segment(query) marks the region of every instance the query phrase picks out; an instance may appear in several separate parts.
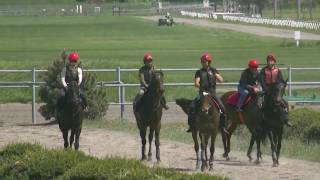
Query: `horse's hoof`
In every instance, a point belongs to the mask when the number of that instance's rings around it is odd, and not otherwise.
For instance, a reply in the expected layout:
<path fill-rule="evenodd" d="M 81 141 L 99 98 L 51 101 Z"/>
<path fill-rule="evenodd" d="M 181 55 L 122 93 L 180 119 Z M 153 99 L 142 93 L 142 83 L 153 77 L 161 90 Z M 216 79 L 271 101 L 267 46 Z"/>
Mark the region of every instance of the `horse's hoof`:
<path fill-rule="evenodd" d="M 213 166 L 210 166 L 209 171 L 213 171 Z"/>
<path fill-rule="evenodd" d="M 256 163 L 257 165 L 261 163 L 260 162 L 259 159 L 256 159 L 255 161 L 255 165 Z"/>
<path fill-rule="evenodd" d="M 248 157 L 250 162 L 252 162 L 252 157 L 249 155 L 246 156 Z"/>
<path fill-rule="evenodd" d="M 150 157 L 149 156 L 147 160 L 149 161 L 152 161 L 152 158 Z"/>
<path fill-rule="evenodd" d="M 273 162 L 273 167 L 278 167 L 278 164 L 275 162 Z"/>

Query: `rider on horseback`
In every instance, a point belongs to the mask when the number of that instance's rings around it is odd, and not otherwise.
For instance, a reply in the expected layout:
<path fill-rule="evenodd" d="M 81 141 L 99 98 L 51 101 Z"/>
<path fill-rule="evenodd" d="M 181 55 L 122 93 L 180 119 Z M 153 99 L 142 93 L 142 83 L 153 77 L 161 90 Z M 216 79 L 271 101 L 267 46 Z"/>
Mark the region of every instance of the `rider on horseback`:
<path fill-rule="evenodd" d="M 276 65 L 276 59 L 274 55 L 273 54 L 269 54 L 266 58 L 267 62 L 267 66 L 261 69 L 260 75 L 261 77 L 261 85 L 263 90 L 266 94 L 267 99 L 268 98 L 272 95 L 271 94 L 270 90 L 272 86 L 276 86 L 281 83 L 285 82 L 283 79 L 283 77 L 281 71 Z M 291 126 L 291 124 L 287 121 L 285 122 L 284 122 L 287 126 Z"/>
<path fill-rule="evenodd" d="M 140 105 L 140 101 L 145 93 L 146 92 L 147 92 L 149 86 L 152 78 L 152 74 L 155 70 L 153 63 L 152 65 L 153 58 L 151 54 L 150 53 L 146 53 L 143 58 L 144 65 L 139 69 L 139 73 L 140 87 L 139 93 L 136 96 L 134 101 L 134 105 L 133 105 L 135 109 Z M 164 96 L 162 96 L 161 103 L 164 109 L 165 108 L 167 111 L 169 108 L 167 104 Z"/>
<path fill-rule="evenodd" d="M 220 99 L 216 95 L 216 81 L 221 82 L 223 82 L 223 79 L 219 72 L 213 67 L 211 67 L 212 58 L 211 54 L 207 53 L 205 53 L 200 57 L 202 68 L 196 72 L 195 77 L 195 87 L 199 88 L 199 96 L 196 97 L 194 101 L 190 104 L 190 109 L 188 117 L 188 121 L 189 129 L 186 131 L 191 133 L 193 125 L 193 121 L 197 112 L 199 104 L 200 98 L 203 92 L 209 92 L 218 105 L 220 109 L 220 123 L 224 128 L 226 125 L 225 118 L 226 120 L 225 110 L 224 106 Z"/>
<path fill-rule="evenodd" d="M 239 81 L 238 87 L 238 91 L 240 94 L 236 107 L 239 112 L 243 111 L 241 108 L 243 104 L 244 101 L 249 94 L 256 93 L 259 91 L 258 85 L 259 75 L 258 69 L 258 64 L 257 60 L 253 59 L 251 60 L 250 60 L 248 64 L 248 68 L 247 68 L 242 72 L 241 77 Z"/>
<path fill-rule="evenodd" d="M 68 84 L 72 81 L 77 81 L 78 86 L 80 86 L 82 82 L 82 70 L 77 64 L 78 58 L 79 60 L 79 55 L 75 52 L 73 52 L 68 55 L 69 63 L 62 69 L 61 76 L 61 81 L 64 90 L 61 97 L 58 101 L 58 105 L 61 109 L 63 107 L 64 103 L 62 99 L 64 99 L 64 97 L 69 87 L 68 88 Z M 84 107 L 87 107 L 87 100 L 83 92 L 80 89 L 80 100 L 81 100 Z"/>

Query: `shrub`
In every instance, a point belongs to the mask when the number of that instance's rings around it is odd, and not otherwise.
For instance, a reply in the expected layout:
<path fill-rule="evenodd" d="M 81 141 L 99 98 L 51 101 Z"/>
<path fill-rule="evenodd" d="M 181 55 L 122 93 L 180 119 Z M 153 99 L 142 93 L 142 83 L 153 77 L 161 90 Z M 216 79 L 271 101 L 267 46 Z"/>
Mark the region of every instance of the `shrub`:
<path fill-rule="evenodd" d="M 297 138 L 305 142 L 315 141 L 319 142 L 320 138 L 320 112 L 315 111 L 311 109 L 303 108 L 302 109 L 298 109 L 290 112 L 290 120 L 293 125 L 293 127 L 287 129 L 285 133 L 285 137 L 290 138 L 296 139 Z"/>
<path fill-rule="evenodd" d="M 64 50 L 61 56 L 61 59 L 56 59 L 51 66 L 48 67 L 48 72 L 43 75 L 43 78 L 47 85 L 40 87 L 39 92 L 40 99 L 46 104 L 40 107 L 39 111 L 45 119 L 49 119 L 56 116 L 57 112 L 56 111 L 56 107 L 57 101 L 60 96 L 60 93 L 63 87 L 60 80 L 60 74 L 62 70 L 65 65 L 67 55 Z M 103 117 L 105 114 L 108 107 L 108 103 L 106 97 L 106 90 L 102 88 L 96 88 L 96 77 L 91 73 L 87 72 L 83 74 L 83 80 L 81 86 L 82 90 L 83 89 L 88 101 L 88 110 L 85 114 L 85 117 L 90 120 Z"/>

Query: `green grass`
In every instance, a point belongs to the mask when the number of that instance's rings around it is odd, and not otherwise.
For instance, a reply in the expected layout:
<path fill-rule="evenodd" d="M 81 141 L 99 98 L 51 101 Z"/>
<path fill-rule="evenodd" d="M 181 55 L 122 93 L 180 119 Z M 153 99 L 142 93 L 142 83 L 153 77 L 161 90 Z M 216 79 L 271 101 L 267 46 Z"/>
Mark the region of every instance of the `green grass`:
<path fill-rule="evenodd" d="M 130 159 L 116 158 L 118 157 L 100 159 L 86 155 L 82 152 L 72 150 L 58 149 L 47 149 L 37 144 L 23 143 L 18 144 L 10 144 L 0 150 L 0 179 L 61 179 L 65 180 L 70 179 L 120 179 L 127 180 L 135 179 L 139 180 L 156 179 L 201 179 L 205 180 L 210 179 L 227 179 L 221 177 L 198 173 L 190 174 L 180 173 L 173 170 L 156 167 L 157 168 L 150 168 L 144 165 L 140 162 L 136 160 Z"/>
<path fill-rule="evenodd" d="M 272 52 L 277 55 L 279 62 L 286 65 L 290 64 L 294 67 L 319 67 L 320 43 L 316 42 L 302 42 L 303 46 L 299 48 L 290 45 L 291 40 L 285 40 L 281 39 L 244 34 L 232 31 L 203 28 L 180 24 L 172 28 L 157 27 L 155 22 L 144 20 L 134 17 L 114 17 L 110 16 L 84 17 L 29 17 L 23 16 L 19 17 L 0 17 L 0 65 L 1 69 L 17 69 L 46 68 L 59 56 L 64 47 L 69 51 L 76 50 L 80 55 L 80 59 L 84 68 L 114 68 L 120 66 L 124 68 L 139 68 L 142 64 L 142 57 L 145 52 L 153 52 L 154 62 L 157 68 L 200 68 L 199 57 L 204 52 L 209 52 L 213 54 L 215 67 L 246 67 L 247 61 L 252 58 L 257 58 L 264 63 L 266 54 Z M 193 82 L 194 72 L 176 73 L 166 73 L 166 82 Z M 0 81 L 31 81 L 31 73 L 18 74 L 5 74 L 0 77 Z M 21 90 L 21 97 L 8 98 L 0 93 L 0 102 L 25 101 L 30 101 L 31 97 L 29 92 Z M 315 72 L 307 72 L 298 76 L 295 80 L 316 80 L 320 78 L 319 73 Z M 239 78 L 240 72 L 222 72 L 226 82 L 236 82 Z M 122 80 L 126 83 L 138 83 L 136 73 L 124 73 Z M 114 73 L 97 73 L 98 80 L 109 81 L 117 79 Z M 179 94 L 180 90 L 172 89 L 167 94 L 171 100 Z M 128 88 L 127 99 L 132 100 L 137 88 Z M 114 101 L 116 97 L 116 89 L 110 89 L 110 100 Z M 190 87 L 191 91 L 185 92 L 190 96 L 196 95 Z"/>
<path fill-rule="evenodd" d="M 303 134 L 297 134 L 293 137 L 292 133 L 286 131 L 291 131 L 290 128 L 285 127 L 285 138 L 283 140 L 282 145 L 281 156 L 286 157 L 311 161 L 320 162 L 320 156 L 317 155 L 320 153 L 320 144 L 315 143 L 307 144 L 303 141 L 301 141 Z M 185 131 L 187 128 L 187 123 L 163 123 L 161 129 L 160 135 L 161 139 L 166 139 L 190 144 L 194 142 L 193 141 L 190 133 L 186 133 Z M 135 123 L 130 122 L 126 121 L 110 121 L 105 120 L 101 121 L 84 121 L 84 127 L 89 128 L 101 128 L 111 130 L 122 131 L 133 134 L 138 134 L 138 129 Z M 245 126 L 239 126 L 232 137 L 231 142 L 231 147 L 232 151 L 242 151 L 244 155 L 248 148 L 250 139 L 250 134 Z M 271 158 L 270 156 L 271 152 L 270 147 L 268 140 L 267 140 L 265 145 L 261 147 L 265 158 Z M 301 117 L 301 111 L 297 110 L 290 113 L 290 117 L 297 119 L 296 116 Z M 223 147 L 220 133 L 217 137 L 216 142 L 217 147 L 223 148 Z M 296 119 L 292 122 L 298 124 Z M 296 130 L 293 132 L 297 132 Z"/>

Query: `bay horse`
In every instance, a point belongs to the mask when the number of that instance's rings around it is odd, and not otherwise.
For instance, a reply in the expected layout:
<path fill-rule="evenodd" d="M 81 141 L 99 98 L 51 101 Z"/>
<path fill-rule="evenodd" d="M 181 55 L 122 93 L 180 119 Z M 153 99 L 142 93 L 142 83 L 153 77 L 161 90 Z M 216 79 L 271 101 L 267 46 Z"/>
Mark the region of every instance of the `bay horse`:
<path fill-rule="evenodd" d="M 146 137 L 146 131 L 149 126 L 149 144 L 148 161 L 152 161 L 152 145 L 153 135 L 155 134 L 156 157 L 159 164 L 160 160 L 160 142 L 159 138 L 161 125 L 162 111 L 161 99 L 165 90 L 164 87 L 164 75 L 162 71 L 154 71 L 151 76 L 151 81 L 147 91 L 142 98 L 140 103 L 141 107 L 137 108 L 133 106 L 134 113 L 136 120 L 137 125 L 139 129 L 142 145 L 142 151 L 141 149 L 142 156 L 141 160 L 146 160 L 147 158 L 145 153 Z"/>
<path fill-rule="evenodd" d="M 288 115 L 289 113 L 288 102 L 282 98 L 284 94 L 287 81 L 284 81 L 286 82 L 276 84 L 276 85 L 271 86 L 269 92 L 268 97 L 267 95 L 265 99 L 264 110 L 264 117 L 265 115 L 264 125 L 268 131 L 268 135 L 271 146 L 273 165 L 275 167 L 279 165 L 279 157 L 280 155 L 282 138 L 284 126 L 284 122 L 288 122 Z"/>
<path fill-rule="evenodd" d="M 209 170 L 213 170 L 213 164 L 215 148 L 215 142 L 216 136 L 219 130 L 220 116 L 220 112 L 215 103 L 213 99 L 209 93 L 204 93 L 200 98 L 200 107 L 195 116 L 195 117 L 192 129 L 192 136 L 194 143 L 194 147 L 196 154 L 196 169 L 199 170 L 200 168 L 200 162 L 199 147 L 198 136 L 200 137 L 201 147 L 201 171 L 203 171 L 208 167 L 207 148 L 210 137 L 211 139 L 210 153 L 209 166 L 210 166 Z M 176 102 L 183 110 L 188 115 L 190 110 L 190 105 L 192 102 L 192 100 L 181 98 L 183 99 L 177 99 Z"/>
<path fill-rule="evenodd" d="M 239 124 L 245 124 L 249 130 L 251 134 L 250 146 L 247 152 L 247 155 L 250 161 L 252 160 L 251 153 L 252 147 L 255 141 L 257 146 L 257 158 L 255 162 L 259 163 L 262 158 L 261 147 L 260 149 L 261 142 L 265 140 L 266 136 L 266 130 L 262 127 L 263 119 L 263 115 L 260 103 L 260 99 L 261 95 L 257 94 L 258 95 L 253 95 L 251 100 L 247 102 L 243 109 L 243 112 L 236 111 L 236 107 L 228 103 L 228 98 L 233 95 L 236 95 L 237 91 L 230 91 L 223 94 L 221 98 L 222 102 L 224 103 L 228 119 L 228 127 L 227 129 L 228 133 L 223 133 L 222 136 L 224 147 L 224 152 L 223 156 L 228 160 L 230 159 L 228 154 L 230 153 L 230 149 L 231 145 L 230 142 L 232 134 Z"/>
<path fill-rule="evenodd" d="M 73 147 L 72 146 L 75 139 L 74 147 L 77 151 L 79 148 L 79 140 L 81 132 L 83 119 L 83 114 L 84 108 L 80 100 L 80 88 L 76 81 L 72 81 L 68 84 L 68 88 L 66 92 L 64 101 L 63 108 L 60 108 L 62 112 L 57 116 L 59 127 L 62 133 L 64 141 L 64 146 L 65 148 L 69 147 Z M 68 133 L 71 129 L 70 142 L 68 142 Z"/>

